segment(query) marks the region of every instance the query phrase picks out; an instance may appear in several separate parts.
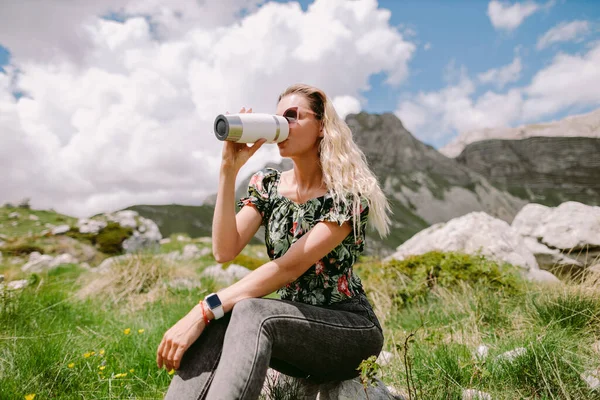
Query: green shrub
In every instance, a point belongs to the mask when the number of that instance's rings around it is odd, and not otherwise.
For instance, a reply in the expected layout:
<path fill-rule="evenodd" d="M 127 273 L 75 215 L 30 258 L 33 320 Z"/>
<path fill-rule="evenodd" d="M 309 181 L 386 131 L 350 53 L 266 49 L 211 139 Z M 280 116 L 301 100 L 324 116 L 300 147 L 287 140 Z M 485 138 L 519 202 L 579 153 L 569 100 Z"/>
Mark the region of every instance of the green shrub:
<path fill-rule="evenodd" d="M 44 251 L 40 246 L 33 245 L 26 243 L 20 243 L 14 244 L 6 245 L 0 248 L 2 252 L 8 255 L 15 256 L 23 256 L 28 255 L 34 252 L 38 252 L 44 255 Z"/>
<path fill-rule="evenodd" d="M 106 254 L 120 254 L 123 252 L 122 243 L 133 234 L 133 229 L 128 227 L 123 227 L 115 222 L 109 222 L 105 228 L 104 228 L 95 236 L 94 241 L 100 251 Z"/>
<path fill-rule="evenodd" d="M 522 292 L 524 282 L 518 271 L 518 268 L 506 263 L 502 264 L 489 260 L 484 257 L 453 252 L 445 252 L 433 251 L 422 255 L 412 256 L 402 261 L 392 260 L 383 266 L 384 279 L 395 286 L 394 301 L 400 305 L 426 299 L 430 293 L 438 288 L 444 288 L 450 290 L 458 287 L 464 282 L 469 286 L 481 289 L 486 288 L 493 291 L 514 294 Z"/>

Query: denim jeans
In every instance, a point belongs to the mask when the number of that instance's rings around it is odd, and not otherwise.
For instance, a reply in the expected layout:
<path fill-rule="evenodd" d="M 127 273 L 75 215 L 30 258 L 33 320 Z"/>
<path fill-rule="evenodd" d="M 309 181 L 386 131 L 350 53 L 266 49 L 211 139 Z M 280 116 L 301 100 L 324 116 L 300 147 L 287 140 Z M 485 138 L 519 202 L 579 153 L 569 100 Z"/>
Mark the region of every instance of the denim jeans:
<path fill-rule="evenodd" d="M 327 306 L 315 306 L 287 300 L 258 298 L 245 299 L 235 304 L 232 311 L 219 320 L 213 320 L 184 354 L 179 368 L 173 378 L 164 399 L 172 400 L 239 400 L 258 399 L 269 367 L 293 377 L 305 378 L 311 382 L 320 383 L 350 379 L 360 375 L 356 369 L 362 360 L 380 353 L 384 340 L 380 324 L 365 295 L 360 294 L 352 298 Z"/>

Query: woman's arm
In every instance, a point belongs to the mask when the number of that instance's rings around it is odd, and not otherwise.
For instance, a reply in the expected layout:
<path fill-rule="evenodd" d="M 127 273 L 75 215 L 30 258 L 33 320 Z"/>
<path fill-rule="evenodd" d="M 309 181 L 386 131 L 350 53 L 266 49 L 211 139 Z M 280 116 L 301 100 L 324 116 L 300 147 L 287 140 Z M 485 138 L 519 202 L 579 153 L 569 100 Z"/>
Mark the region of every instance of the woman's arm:
<path fill-rule="evenodd" d="M 319 222 L 308 232 L 290 247 L 288 251 L 281 258 L 268 262 L 249 274 L 241 280 L 218 292 L 224 311 L 229 312 L 237 302 L 246 298 L 259 298 L 271 293 L 300 277 L 309 268 L 339 245 L 352 230 L 350 223 L 345 223 L 341 226 L 334 222 Z M 209 318 L 215 318 L 209 310 Z"/>
<path fill-rule="evenodd" d="M 251 206 L 244 206 L 236 216 L 235 209 L 235 184 L 237 173 L 237 169 L 225 165 L 221 167 L 218 192 L 215 207 L 212 225 L 212 240 L 213 254 L 217 262 L 222 263 L 230 261 L 236 257 L 256 233 L 261 225 L 262 219 L 260 212 Z"/>

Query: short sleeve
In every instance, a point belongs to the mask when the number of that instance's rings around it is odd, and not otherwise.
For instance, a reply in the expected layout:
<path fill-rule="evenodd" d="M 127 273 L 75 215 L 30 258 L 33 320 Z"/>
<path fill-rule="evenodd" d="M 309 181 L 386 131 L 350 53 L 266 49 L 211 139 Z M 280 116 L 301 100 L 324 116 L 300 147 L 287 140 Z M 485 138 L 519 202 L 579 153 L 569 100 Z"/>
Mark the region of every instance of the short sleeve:
<path fill-rule="evenodd" d="M 239 208 L 241 208 L 246 205 L 252 205 L 260 212 L 263 219 L 268 216 L 270 208 L 270 190 L 272 183 L 276 177 L 277 171 L 269 168 L 257 172 L 252 176 L 248 185 L 246 196 L 240 198 L 237 204 Z"/>
<path fill-rule="evenodd" d="M 332 197 L 327 196 L 323 207 L 323 211 L 320 216 L 316 218 L 316 222 L 326 221 L 331 222 L 336 222 L 340 226 L 345 222 L 349 221 L 352 225 L 353 211 L 353 196 L 347 196 L 347 204 L 344 204 L 342 200 L 337 200 L 337 208 Z M 361 196 L 360 207 L 359 213 L 361 218 L 357 220 L 359 230 L 357 231 L 362 232 L 367 223 L 369 210 L 368 200 L 365 197 Z"/>

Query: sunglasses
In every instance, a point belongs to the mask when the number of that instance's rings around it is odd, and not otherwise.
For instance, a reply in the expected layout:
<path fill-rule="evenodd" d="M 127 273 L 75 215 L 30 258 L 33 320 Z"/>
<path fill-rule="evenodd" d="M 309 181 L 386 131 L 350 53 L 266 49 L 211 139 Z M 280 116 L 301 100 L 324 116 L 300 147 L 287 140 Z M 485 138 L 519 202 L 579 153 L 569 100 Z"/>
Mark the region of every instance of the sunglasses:
<path fill-rule="evenodd" d="M 289 124 L 293 124 L 297 123 L 299 119 L 303 119 L 301 115 L 306 113 L 311 114 L 316 116 L 317 114 L 311 110 L 305 108 L 303 107 L 295 106 L 289 108 L 285 110 L 282 116 L 287 119 Z"/>

